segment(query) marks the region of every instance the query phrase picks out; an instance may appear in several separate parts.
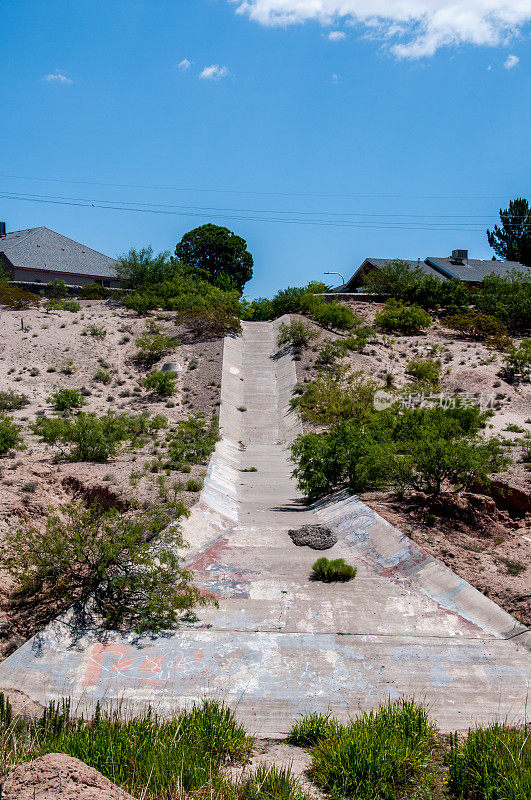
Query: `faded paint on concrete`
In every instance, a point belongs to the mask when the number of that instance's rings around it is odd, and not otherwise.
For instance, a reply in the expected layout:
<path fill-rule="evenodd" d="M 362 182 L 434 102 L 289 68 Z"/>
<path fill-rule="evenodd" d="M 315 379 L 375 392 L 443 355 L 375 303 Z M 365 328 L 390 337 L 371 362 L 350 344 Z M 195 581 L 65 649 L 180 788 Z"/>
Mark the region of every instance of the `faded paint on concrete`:
<path fill-rule="evenodd" d="M 220 422 L 222 437 L 212 457 L 200 502 L 181 527 L 190 547 L 187 557 L 199 587 L 218 596 L 220 606 L 199 611 L 200 620 L 158 637 L 123 636 L 90 630 L 73 633 L 66 614 L 0 664 L 0 682 L 21 689 L 40 703 L 69 693 L 80 705 L 122 698 L 132 710 L 151 704 L 160 712 L 172 712 L 206 696 L 220 698 L 232 704 L 251 731 L 266 737 L 286 733 L 296 715 L 308 710 L 332 711 L 345 718 L 390 696 L 413 695 L 427 702 L 442 729 L 458 728 L 500 717 L 523 719 L 530 674 L 525 630 L 510 616 L 421 549 L 355 497 L 343 493 L 309 508 L 301 505 L 288 461 L 290 442 L 302 429 L 289 404 L 295 382 L 294 365 L 289 353 L 276 353 L 277 323 L 244 323 L 243 336 L 225 340 Z M 309 581 L 311 565 L 319 554 L 307 547 L 295 547 L 287 533 L 290 528 L 316 523 L 328 525 L 339 539 L 326 555 L 348 559 L 359 570 L 354 581 L 333 586 Z"/>

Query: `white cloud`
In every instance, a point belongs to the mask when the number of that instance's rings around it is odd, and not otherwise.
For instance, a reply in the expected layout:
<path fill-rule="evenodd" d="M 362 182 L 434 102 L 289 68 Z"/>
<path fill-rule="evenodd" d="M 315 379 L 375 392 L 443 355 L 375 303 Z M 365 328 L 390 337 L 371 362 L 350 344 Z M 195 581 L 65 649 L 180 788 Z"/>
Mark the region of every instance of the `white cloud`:
<path fill-rule="evenodd" d="M 341 22 L 353 25 L 363 25 L 370 37 L 382 39 L 393 53 L 400 58 L 419 58 L 433 55 L 440 47 L 467 44 L 482 46 L 495 46 L 504 44 L 526 24 L 531 21 L 531 0 L 227 0 L 235 5 L 237 12 L 261 24 L 283 26 L 311 21 L 315 21 L 323 25 L 333 25 Z"/>
<path fill-rule="evenodd" d="M 64 84 L 70 84 L 74 81 L 63 74 L 57 69 L 54 72 L 44 76 L 43 80 L 49 82 L 58 82 Z"/>
<path fill-rule="evenodd" d="M 328 35 L 328 37 L 327 37 L 329 41 L 340 41 L 345 39 L 346 38 L 346 34 L 342 31 L 331 31 Z"/>
<path fill-rule="evenodd" d="M 332 76 L 332 82 L 333 84 L 337 84 L 338 83 L 340 79 L 340 75 L 335 73 L 333 73 Z"/>
<path fill-rule="evenodd" d="M 515 67 L 519 62 L 519 57 L 515 55 L 511 54 L 510 54 L 505 61 L 503 66 L 507 70 L 509 70 Z"/>
<path fill-rule="evenodd" d="M 182 71 L 186 71 L 189 70 L 193 63 L 192 61 L 187 58 L 185 58 L 178 64 L 178 68 Z"/>
<path fill-rule="evenodd" d="M 217 64 L 212 64 L 214 65 L 207 66 L 203 68 L 199 75 L 199 79 L 212 80 L 217 81 L 223 78 L 228 76 L 230 74 L 229 69 L 225 66 L 221 66 Z"/>

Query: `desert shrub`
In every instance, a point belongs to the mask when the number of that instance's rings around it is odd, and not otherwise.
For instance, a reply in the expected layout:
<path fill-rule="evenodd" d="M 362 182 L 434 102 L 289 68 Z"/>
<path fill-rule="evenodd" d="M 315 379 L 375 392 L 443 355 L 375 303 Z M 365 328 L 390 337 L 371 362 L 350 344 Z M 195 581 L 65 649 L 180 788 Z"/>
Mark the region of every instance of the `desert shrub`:
<path fill-rule="evenodd" d="M 13 390 L 9 390 L 5 391 L 0 391 L 0 411 L 13 411 L 22 409 L 30 403 L 29 399 L 26 395 L 14 392 Z"/>
<path fill-rule="evenodd" d="M 13 449 L 23 449 L 23 441 L 20 433 L 21 427 L 13 422 L 11 418 L 5 413 L 0 413 L 0 455 L 4 455 Z"/>
<path fill-rule="evenodd" d="M 196 479 L 188 479 L 185 484 L 185 490 L 191 492 L 199 492 L 203 489 L 203 484 L 202 480 Z"/>
<path fill-rule="evenodd" d="M 349 307 L 336 301 L 327 302 L 322 298 L 317 296 L 313 296 L 305 302 L 308 312 L 312 319 L 324 327 L 343 331 L 352 329 L 360 324 L 360 320 Z"/>
<path fill-rule="evenodd" d="M 301 747 L 313 747 L 319 740 L 333 735 L 337 731 L 338 723 L 328 714 L 323 714 L 318 712 L 314 712 L 305 715 L 301 715 L 301 719 L 296 722 L 289 731 L 287 738 L 287 743 Z"/>
<path fill-rule="evenodd" d="M 86 404 L 86 402 L 81 392 L 75 389 L 60 389 L 53 393 L 51 397 L 48 400 L 56 411 L 60 412 L 65 411 L 69 411 L 74 408 L 79 408 Z"/>
<path fill-rule="evenodd" d="M 343 582 L 351 580 L 356 576 L 357 569 L 349 565 L 341 558 L 330 560 L 325 557 L 321 557 L 315 561 L 312 567 L 312 579 L 325 582 Z"/>
<path fill-rule="evenodd" d="M 45 302 L 45 307 L 46 311 L 67 311 L 73 313 L 80 311 L 81 307 L 77 301 L 61 299 L 51 299 Z"/>
<path fill-rule="evenodd" d="M 72 418 L 64 419 L 41 417 L 33 424 L 33 430 L 47 444 L 58 448 L 61 457 L 74 462 L 80 461 L 105 462 L 109 457 L 117 455 L 123 443 L 131 438 L 131 433 L 128 415 L 108 413 L 99 417 L 95 414 L 82 412 Z"/>
<path fill-rule="evenodd" d="M 504 358 L 504 363 L 499 373 L 506 381 L 513 382 L 518 380 L 524 382 L 529 381 L 531 374 L 531 338 L 522 339 L 522 341 L 518 347 L 512 346 L 507 354 Z"/>
<path fill-rule="evenodd" d="M 33 307 L 38 307 L 40 304 L 40 298 L 36 295 L 20 288 L 10 283 L 0 283 L 0 303 L 15 310 L 21 310 Z"/>
<path fill-rule="evenodd" d="M 165 372 L 157 370 L 154 370 L 143 378 L 142 385 L 147 389 L 161 396 L 172 396 L 176 391 L 176 387 L 177 377 L 175 373 L 171 372 Z"/>
<path fill-rule="evenodd" d="M 163 332 L 160 326 L 152 320 L 149 320 L 143 333 L 135 340 L 135 344 L 138 349 L 136 357 L 139 361 L 149 364 L 156 362 L 165 354 L 175 349 L 179 343 L 174 339 Z"/>
<path fill-rule="evenodd" d="M 243 779 L 241 785 L 237 787 L 241 800 L 310 800 L 311 796 L 305 792 L 301 783 L 293 774 L 290 767 L 280 766 L 273 764 L 261 763 Z"/>
<path fill-rule="evenodd" d="M 337 366 L 338 359 L 344 357 L 348 351 L 348 347 L 344 339 L 337 340 L 327 340 L 320 348 L 315 363 L 319 367 L 329 368 Z"/>
<path fill-rule="evenodd" d="M 474 295 L 474 301 L 478 309 L 487 314 L 495 316 L 501 320 L 508 328 L 516 330 L 526 330 L 531 324 L 531 276 L 523 272 L 515 271 L 506 276 L 491 275 L 484 278 L 478 290 Z"/>
<path fill-rule="evenodd" d="M 105 627 L 115 628 L 125 626 L 138 632 L 159 630 L 174 624 L 179 614 L 198 605 L 204 605 L 212 599 L 203 595 L 191 584 L 192 576 L 183 566 L 178 553 L 184 543 L 177 529 L 169 524 L 188 512 L 181 504 L 164 507 L 151 507 L 149 511 L 121 514 L 115 509 L 105 511 L 98 505 L 88 507 L 70 504 L 61 516 L 52 512 L 48 515 L 44 532 L 27 520 L 8 534 L 8 569 L 18 582 L 20 593 L 31 596 L 37 594 L 57 602 L 77 603 L 101 617 Z"/>
<path fill-rule="evenodd" d="M 104 338 L 107 332 L 106 329 L 95 324 L 90 324 L 82 329 L 82 335 L 90 335 L 97 338 Z"/>
<path fill-rule="evenodd" d="M 165 466 L 177 470 L 196 464 L 206 464 L 212 453 L 219 438 L 218 418 L 214 415 L 209 422 L 202 413 L 190 415 L 187 419 L 178 422 L 173 433 L 168 435 L 167 439 L 168 445 L 168 460 Z"/>
<path fill-rule="evenodd" d="M 397 260 L 389 262 L 378 269 L 371 272 L 365 277 L 364 288 L 369 291 L 389 296 L 398 300 L 419 305 L 423 308 L 436 311 L 442 308 L 452 311 L 456 311 L 469 305 L 472 299 L 472 294 L 465 284 L 455 279 L 443 280 L 432 275 L 427 275 L 419 268 L 411 269 L 407 262 Z"/>
<path fill-rule="evenodd" d="M 498 438 L 485 439 L 479 432 L 489 414 L 473 406 L 450 409 L 435 408 L 398 410 L 396 406 L 383 411 L 364 414 L 362 406 L 358 417 L 334 424 L 327 433 L 311 433 L 297 437 L 291 448 L 299 488 L 311 499 L 315 499 L 345 485 L 355 492 L 394 486 L 402 490 L 410 488 L 435 497 L 446 483 L 460 490 L 487 481 L 489 474 L 503 469 L 509 463 Z"/>
<path fill-rule="evenodd" d="M 206 340 L 221 338 L 228 335 L 235 335 L 241 333 L 241 323 L 239 318 L 233 310 L 220 307 L 193 309 L 180 312 L 176 317 L 176 322 L 183 324 L 192 332 L 195 338 Z"/>
<path fill-rule="evenodd" d="M 112 376 L 109 371 L 102 369 L 98 369 L 94 375 L 92 380 L 105 384 L 109 384 L 112 380 Z"/>
<path fill-rule="evenodd" d="M 486 347 L 492 350 L 502 351 L 506 351 L 510 349 L 514 344 L 512 339 L 506 334 L 501 333 L 489 336 L 485 339 L 485 343 Z"/>
<path fill-rule="evenodd" d="M 424 310 L 416 305 L 405 305 L 391 298 L 386 304 L 384 311 L 377 313 L 375 319 L 376 326 L 387 331 L 398 331 L 407 334 L 411 334 L 418 333 L 430 326 L 432 321 L 430 315 Z"/>
<path fill-rule="evenodd" d="M 356 419 L 363 418 L 372 413 L 376 386 L 373 381 L 360 372 L 348 374 L 343 370 L 339 370 L 336 374 L 322 374 L 308 384 L 302 395 L 293 398 L 292 405 L 299 410 L 304 419 L 319 424 L 329 424 L 342 420 Z"/>
<path fill-rule="evenodd" d="M 479 800 L 522 800 L 531 796 L 531 740 L 526 730 L 511 727 L 506 723 L 494 723 L 488 727 L 471 730 L 461 744 L 456 735 L 451 737 L 451 747 L 449 759 L 448 785 L 452 798 L 472 798 Z"/>
<path fill-rule="evenodd" d="M 258 298 L 251 301 L 244 299 L 240 300 L 239 309 L 240 318 L 244 320 L 257 321 L 265 321 L 274 319 L 273 302 L 267 298 Z"/>
<path fill-rule="evenodd" d="M 360 326 L 353 328 L 347 338 L 343 340 L 348 350 L 362 353 L 370 339 L 374 337 L 375 333 L 375 329 L 369 326 L 360 325 Z"/>
<path fill-rule="evenodd" d="M 84 284 L 79 291 L 79 296 L 83 299 L 91 300 L 106 299 L 117 294 L 111 290 L 98 284 Z"/>
<path fill-rule="evenodd" d="M 277 338 L 277 347 L 281 348 L 286 345 L 298 347 L 306 346 L 319 335 L 309 326 L 300 320 L 295 320 L 288 323 L 281 323 Z"/>
<path fill-rule="evenodd" d="M 433 359 L 416 359 L 408 362 L 405 372 L 421 384 L 428 384 L 434 387 L 438 385 L 441 374 L 442 367 L 441 362 Z"/>
<path fill-rule="evenodd" d="M 54 279 L 48 283 L 47 288 L 49 296 L 53 298 L 61 298 L 68 297 L 69 291 L 67 286 L 64 280 Z"/>
<path fill-rule="evenodd" d="M 272 318 L 274 319 L 286 314 L 303 313 L 308 311 L 308 307 L 314 295 L 326 291 L 328 287 L 323 283 L 314 281 L 308 284 L 304 287 L 288 287 L 284 290 L 280 290 L 271 300 L 273 314 Z"/>
<path fill-rule="evenodd" d="M 72 358 L 68 358 L 63 361 L 60 366 L 60 372 L 64 374 L 70 375 L 74 373 L 77 369 Z"/>
<path fill-rule="evenodd" d="M 493 316 L 472 310 L 460 313 L 446 316 L 442 319 L 442 323 L 447 327 L 463 334 L 468 335 L 477 340 L 483 340 L 489 337 L 502 335 L 507 335 L 507 328 L 500 320 Z"/>
<path fill-rule="evenodd" d="M 436 743 L 434 731 L 428 720 L 426 710 L 413 701 L 403 700 L 393 702 L 389 701 L 374 711 L 368 712 L 346 726 L 339 726 L 331 736 L 319 740 L 312 753 L 311 775 L 323 791 L 334 797 L 352 798 L 356 800 L 392 800 L 424 784 L 424 791 L 429 789 L 431 778 L 427 762 Z"/>

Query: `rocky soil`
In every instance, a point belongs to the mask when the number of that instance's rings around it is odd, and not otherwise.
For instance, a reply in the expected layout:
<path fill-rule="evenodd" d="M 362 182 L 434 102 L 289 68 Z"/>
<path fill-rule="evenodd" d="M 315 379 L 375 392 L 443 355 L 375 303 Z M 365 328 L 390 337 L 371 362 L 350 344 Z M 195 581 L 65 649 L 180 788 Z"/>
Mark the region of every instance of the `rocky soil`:
<path fill-rule="evenodd" d="M 176 394 L 168 398 L 157 397 L 140 385 L 148 369 L 137 361 L 135 339 L 145 330 L 146 321 L 113 301 L 81 301 L 80 312 L 33 310 L 15 311 L 0 307 L 0 391 L 13 390 L 28 397 L 28 405 L 10 415 L 21 425 L 26 449 L 9 453 L 0 459 L 0 559 L 3 552 L 3 535 L 25 514 L 38 524 L 44 523 L 49 512 L 67 504 L 73 498 L 126 508 L 131 500 L 146 503 L 156 500 L 163 486 L 170 489 L 175 482 L 185 483 L 191 478 L 201 479 L 206 467 L 194 466 L 188 474 L 172 473 L 169 477 L 153 471 L 151 464 L 163 452 L 165 435 L 180 420 L 192 413 L 203 412 L 208 418 L 219 409 L 223 340 L 196 340 L 187 329 L 174 324 L 171 314 L 152 315 L 166 334 L 175 339 L 175 348 L 152 367 L 159 370 L 165 362 L 174 362 L 180 366 Z M 168 429 L 161 431 L 144 446 L 133 450 L 124 448 L 118 456 L 103 464 L 57 461 L 55 451 L 39 440 L 30 427 L 40 414 L 53 415 L 48 397 L 59 388 L 81 389 L 87 403 L 82 410 L 102 414 L 109 410 L 132 413 L 163 414 L 168 422 Z M 6 598 L 13 585 L 10 578 L 0 567 L 0 658 L 12 651 L 40 626 L 39 615 L 14 620 L 6 608 Z M 189 506 L 198 501 L 198 493 L 179 490 L 176 498 Z M 89 325 L 105 331 L 105 336 L 91 336 Z M 96 377 L 98 372 L 108 373 L 108 382 L 104 383 Z"/>
<path fill-rule="evenodd" d="M 441 385 L 433 394 L 478 403 L 494 412 L 487 424 L 487 434 L 503 437 L 514 462 L 504 474 L 494 475 L 491 488 L 476 487 L 476 491 L 458 495 L 446 494 L 433 510 L 434 520 L 423 506 L 409 498 L 399 500 L 389 493 L 379 492 L 368 493 L 361 498 L 390 522 L 395 525 L 461 576 L 524 623 L 531 624 L 531 467 L 522 461 L 521 440 L 525 432 L 531 432 L 531 384 L 507 384 L 498 375 L 504 356 L 435 323 L 426 333 L 414 336 L 377 334 L 368 344 L 363 354 L 351 353 L 341 362 L 350 370 L 362 372 L 383 384 L 388 373 L 392 374 L 393 386 L 398 390 L 410 388 L 412 397 L 417 393 L 405 371 L 408 361 L 417 358 L 439 358 L 443 366 Z M 309 347 L 303 349 L 296 364 L 298 380 L 303 384 L 315 377 L 319 369 L 315 363 L 319 349 L 327 339 L 334 340 L 340 337 L 304 320 L 320 335 Z M 353 310 L 370 325 L 383 305 L 375 303 L 352 303 Z"/>

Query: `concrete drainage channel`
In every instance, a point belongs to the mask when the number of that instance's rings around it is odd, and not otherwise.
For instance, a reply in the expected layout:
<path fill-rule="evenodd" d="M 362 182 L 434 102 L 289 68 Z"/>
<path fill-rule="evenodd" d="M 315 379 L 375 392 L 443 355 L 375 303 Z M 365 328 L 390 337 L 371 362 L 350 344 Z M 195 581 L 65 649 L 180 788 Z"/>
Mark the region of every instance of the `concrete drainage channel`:
<path fill-rule="evenodd" d="M 79 707 L 92 706 L 98 700 L 123 700 L 130 711 L 151 705 L 159 712 L 171 712 L 204 697 L 216 697 L 232 705 L 251 733 L 265 737 L 285 735 L 297 714 L 310 710 L 331 711 L 343 719 L 388 697 L 413 696 L 426 702 L 442 730 L 462 728 L 496 718 L 523 721 L 530 675 L 529 634 L 509 615 L 423 551 L 356 498 L 344 493 L 310 508 L 301 506 L 288 462 L 289 444 L 302 428 L 289 403 L 296 378 L 290 353 L 277 353 L 275 343 L 280 320 L 275 323 L 243 323 L 243 336 L 225 341 L 220 419 L 222 437 L 212 458 L 200 501 L 182 527 L 190 548 L 189 563 L 201 587 L 218 595 L 219 609 L 200 610 L 200 620 L 163 636 L 142 638 L 86 631 L 73 635 L 68 625 L 58 619 L 0 665 L 0 685 L 16 687 L 42 703 L 68 694 Z M 319 551 L 293 542 L 288 531 L 314 525 L 323 526 L 329 558 L 342 557 L 359 569 L 352 583 L 331 585 L 310 582 L 307 577 Z"/>

